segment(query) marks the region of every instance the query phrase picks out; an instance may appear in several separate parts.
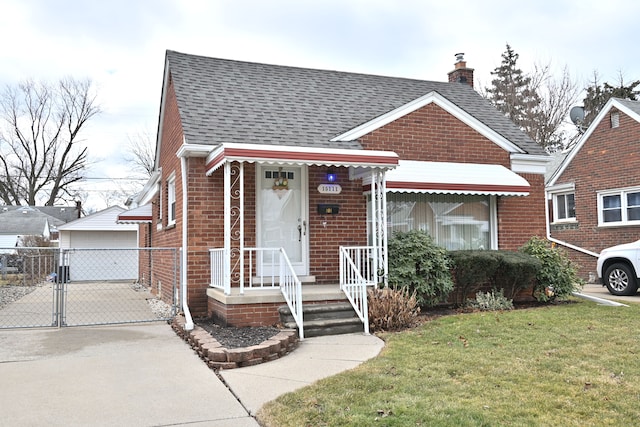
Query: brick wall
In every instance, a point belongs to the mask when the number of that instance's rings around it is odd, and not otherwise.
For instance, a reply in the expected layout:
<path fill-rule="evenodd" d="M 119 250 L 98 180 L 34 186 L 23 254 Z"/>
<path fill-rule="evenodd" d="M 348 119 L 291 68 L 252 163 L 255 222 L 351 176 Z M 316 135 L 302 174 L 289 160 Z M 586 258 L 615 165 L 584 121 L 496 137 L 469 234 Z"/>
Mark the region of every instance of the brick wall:
<path fill-rule="evenodd" d="M 510 168 L 510 158 L 508 153 L 497 145 L 486 138 L 434 103 L 431 103 L 361 138 L 361 142 L 366 149 L 375 150 L 388 150 L 395 151 L 401 159 L 425 161 L 446 162 L 469 162 L 489 164 L 498 164 Z"/>
<path fill-rule="evenodd" d="M 633 241 L 640 238 L 640 226 L 598 227 L 597 192 L 604 190 L 640 186 L 640 175 L 634 172 L 640 165 L 640 123 L 619 111 L 620 124 L 618 128 L 611 128 L 609 117 L 605 117 L 597 126 L 568 166 L 554 184 L 575 183 L 576 224 L 569 226 L 551 225 L 551 236 L 596 253 L 609 246 Z M 589 272 L 595 272 L 597 258 L 572 250 L 568 251 L 574 261 L 581 266 L 581 276 L 586 279 Z"/>
<path fill-rule="evenodd" d="M 317 283 L 332 283 L 337 284 L 339 279 L 339 246 L 362 246 L 367 245 L 366 215 L 366 199 L 363 193 L 361 180 L 349 181 L 348 168 L 334 168 L 337 175 L 337 182 L 342 188 L 342 192 L 338 194 L 320 194 L 317 190 L 318 185 L 326 182 L 326 167 L 309 167 L 309 211 L 310 267 L 310 274 L 316 276 Z M 335 215 L 319 215 L 316 206 L 321 203 L 339 204 L 339 213 Z"/>
<path fill-rule="evenodd" d="M 517 250 L 533 236 L 542 237 L 546 236 L 544 192 L 544 176 L 536 174 L 519 174 L 528 181 L 531 187 L 529 195 L 524 197 L 498 197 L 498 237 L 499 249 L 512 250 Z"/>
<path fill-rule="evenodd" d="M 225 305 L 212 298 L 209 298 L 208 314 L 218 323 L 224 326 L 246 327 L 247 326 L 269 326 L 279 324 L 279 317 L 278 308 L 282 303 L 263 303 L 239 305 Z"/>
<path fill-rule="evenodd" d="M 151 242 L 154 247 L 163 248 L 177 248 L 181 246 L 182 214 L 181 198 L 182 194 L 182 182 L 180 161 L 175 154 L 181 146 L 183 139 L 183 133 L 172 81 L 170 80 L 168 85 L 165 103 L 165 111 L 162 124 L 162 140 L 160 146 L 160 164 L 162 168 L 161 185 L 161 190 L 152 203 L 153 221 L 151 228 Z M 172 289 L 175 273 L 175 267 L 172 252 L 159 252 L 154 255 L 153 263 L 152 290 L 157 291 L 165 302 L 170 302 L 173 295 Z M 168 227 L 167 181 L 172 174 L 175 174 L 176 202 L 176 224 Z M 162 221 L 160 224 L 158 220 L 160 205 L 162 209 Z"/>

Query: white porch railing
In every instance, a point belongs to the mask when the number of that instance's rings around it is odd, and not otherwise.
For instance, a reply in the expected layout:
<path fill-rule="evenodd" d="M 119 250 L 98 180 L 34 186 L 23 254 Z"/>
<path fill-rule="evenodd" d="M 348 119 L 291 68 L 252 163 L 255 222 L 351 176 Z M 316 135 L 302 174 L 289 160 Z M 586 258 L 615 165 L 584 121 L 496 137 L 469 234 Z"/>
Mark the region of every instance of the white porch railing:
<path fill-rule="evenodd" d="M 273 289 L 280 289 L 298 327 L 300 340 L 304 339 L 304 333 L 302 307 L 302 289 L 301 282 L 297 276 L 286 253 L 283 248 L 244 248 L 244 260 L 246 264 L 240 267 L 240 272 L 236 277 L 239 282 L 239 288 L 241 295 L 246 290 Z M 225 282 L 225 264 L 224 256 L 225 252 L 223 248 L 210 249 L 211 275 L 210 286 L 222 290 L 229 295 L 231 291 L 231 272 L 229 272 L 228 278 Z M 248 274 L 247 286 L 244 279 L 245 270 Z"/>
<path fill-rule="evenodd" d="M 300 340 L 304 340 L 303 314 L 302 299 L 302 289 L 301 282 L 294 271 L 289 259 L 284 249 L 280 248 L 280 275 L 279 279 L 281 291 L 298 327 Z"/>
<path fill-rule="evenodd" d="M 375 256 L 376 252 L 376 248 L 372 246 L 368 247 L 340 247 L 340 287 L 343 291 L 360 319 L 364 325 L 364 333 L 369 334 L 368 306 L 367 297 L 367 292 L 368 286 L 374 286 L 377 282 L 377 272 Z"/>
<path fill-rule="evenodd" d="M 211 266 L 210 275 L 210 286 L 216 288 L 220 289 L 227 293 L 230 291 L 225 287 L 224 272 L 224 248 L 209 249 L 210 255 L 210 268 Z"/>
<path fill-rule="evenodd" d="M 243 293 L 245 289 L 251 290 L 256 289 L 269 289 L 273 288 L 277 289 L 279 287 L 281 258 L 279 253 L 284 250 L 281 248 L 245 248 L 245 260 L 247 260 L 248 276 L 247 286 L 246 287 L 243 279 L 240 284 L 240 292 Z"/>

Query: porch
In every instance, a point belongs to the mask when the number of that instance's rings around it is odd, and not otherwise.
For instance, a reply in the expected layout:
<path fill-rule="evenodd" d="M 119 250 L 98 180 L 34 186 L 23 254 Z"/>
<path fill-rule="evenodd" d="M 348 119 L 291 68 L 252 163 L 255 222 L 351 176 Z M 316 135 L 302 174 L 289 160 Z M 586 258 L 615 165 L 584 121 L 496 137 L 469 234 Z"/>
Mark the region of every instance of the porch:
<path fill-rule="evenodd" d="M 380 265 L 379 248 L 375 246 L 362 247 L 340 247 L 339 282 L 334 284 L 316 284 L 314 276 L 298 276 L 293 269 L 285 251 L 281 248 L 245 248 L 236 265 L 245 266 L 237 273 L 239 286 L 230 286 L 224 275 L 225 253 L 224 248 L 210 249 L 211 271 L 211 283 L 207 290 L 208 314 L 222 324 L 238 326 L 260 326 L 281 323 L 298 329 L 300 339 L 304 339 L 306 327 L 314 329 L 313 336 L 323 335 L 316 330 L 324 327 L 329 331 L 357 332 L 369 333 L 367 290 L 385 279 L 380 275 L 385 269 Z M 255 276 L 255 271 L 273 271 L 270 275 Z M 291 318 L 291 323 L 284 321 L 284 317 Z M 345 311 L 351 311 L 354 316 L 349 316 Z M 356 319 L 356 330 L 351 327 Z"/>
<path fill-rule="evenodd" d="M 276 324 L 278 320 L 278 307 L 284 304 L 288 306 L 298 328 L 300 338 L 304 339 L 303 305 L 349 301 L 362 324 L 364 332 L 369 333 L 366 302 L 367 286 L 386 281 L 386 207 L 385 172 L 398 164 L 396 153 L 389 152 L 343 149 L 312 149 L 300 147 L 256 146 L 248 144 L 223 144 L 206 155 L 205 165 L 206 175 L 214 175 L 222 190 L 224 236 L 219 247 L 209 249 L 211 277 L 207 293 L 207 313 L 224 324 L 243 326 Z M 364 194 L 361 180 L 366 177 L 372 185 Z M 341 246 L 366 243 L 368 238 L 371 246 Z M 187 147 L 183 147 L 182 156 L 189 155 Z"/>

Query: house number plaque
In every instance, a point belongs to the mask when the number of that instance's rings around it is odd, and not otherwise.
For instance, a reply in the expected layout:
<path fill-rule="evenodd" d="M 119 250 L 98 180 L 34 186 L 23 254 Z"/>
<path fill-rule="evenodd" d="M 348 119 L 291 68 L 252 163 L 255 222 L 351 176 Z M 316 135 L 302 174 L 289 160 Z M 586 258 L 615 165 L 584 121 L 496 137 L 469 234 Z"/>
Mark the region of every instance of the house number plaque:
<path fill-rule="evenodd" d="M 320 184 L 318 187 L 318 192 L 322 194 L 340 194 L 342 190 L 341 186 L 338 184 Z"/>

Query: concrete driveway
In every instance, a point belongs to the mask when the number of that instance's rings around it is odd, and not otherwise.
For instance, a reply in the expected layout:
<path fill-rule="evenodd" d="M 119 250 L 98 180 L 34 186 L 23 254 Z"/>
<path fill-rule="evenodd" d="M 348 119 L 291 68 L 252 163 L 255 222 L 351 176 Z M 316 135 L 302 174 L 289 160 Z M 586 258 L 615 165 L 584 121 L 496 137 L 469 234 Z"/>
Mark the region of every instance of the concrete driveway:
<path fill-rule="evenodd" d="M 258 426 L 256 422 L 219 379 L 171 329 L 165 322 L 140 325 L 27 330 L 0 330 L 0 403 L 3 425 L 20 426 L 194 426 L 231 427 Z"/>
<path fill-rule="evenodd" d="M 580 292 L 580 293 L 604 299 L 609 300 L 620 302 L 625 304 L 634 303 L 640 303 L 640 292 L 634 295 L 630 296 L 617 296 L 610 294 L 606 287 L 599 284 L 586 284 Z"/>

